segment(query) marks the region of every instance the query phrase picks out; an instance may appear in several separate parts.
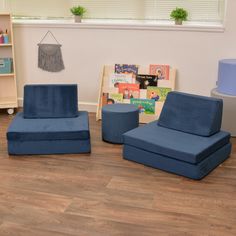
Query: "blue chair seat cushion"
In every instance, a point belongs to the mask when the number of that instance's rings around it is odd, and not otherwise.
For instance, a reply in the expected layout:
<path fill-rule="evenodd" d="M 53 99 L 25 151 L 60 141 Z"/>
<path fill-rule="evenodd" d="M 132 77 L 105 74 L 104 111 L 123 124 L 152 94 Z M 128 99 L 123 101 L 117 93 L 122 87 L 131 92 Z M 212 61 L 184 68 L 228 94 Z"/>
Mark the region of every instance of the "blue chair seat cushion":
<path fill-rule="evenodd" d="M 132 130 L 124 134 L 124 144 L 132 146 L 150 152 L 166 156 L 170 158 L 182 161 L 189 163 L 196 164 L 200 162 L 213 153 L 228 143 L 229 143 L 230 135 L 228 132 L 221 131 L 209 137 L 205 137 L 182 132 L 175 130 L 170 129 L 163 127 L 157 125 L 157 120 L 148 124 Z"/>
<path fill-rule="evenodd" d="M 90 139 L 89 127 L 88 114 L 86 111 L 80 111 L 78 117 L 72 118 L 60 118 L 54 119 L 56 118 L 40 119 L 28 119 L 24 118 L 23 113 L 19 112 L 14 118 L 8 130 L 7 135 L 7 139 L 13 141 L 30 141 L 53 140 L 85 140 Z"/>

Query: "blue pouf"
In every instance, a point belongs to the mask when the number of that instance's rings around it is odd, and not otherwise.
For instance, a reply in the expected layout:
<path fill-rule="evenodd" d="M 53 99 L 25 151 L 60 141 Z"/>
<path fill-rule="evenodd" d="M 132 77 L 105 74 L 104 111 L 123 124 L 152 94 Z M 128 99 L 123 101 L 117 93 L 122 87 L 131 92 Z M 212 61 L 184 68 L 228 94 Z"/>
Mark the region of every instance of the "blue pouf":
<path fill-rule="evenodd" d="M 122 137 L 124 133 L 138 127 L 139 125 L 139 111 L 137 107 L 133 105 L 129 104 L 113 104 L 111 105 L 107 105 L 102 108 L 102 136 L 103 140 L 108 142 L 122 144 L 123 142 L 123 137 Z"/>

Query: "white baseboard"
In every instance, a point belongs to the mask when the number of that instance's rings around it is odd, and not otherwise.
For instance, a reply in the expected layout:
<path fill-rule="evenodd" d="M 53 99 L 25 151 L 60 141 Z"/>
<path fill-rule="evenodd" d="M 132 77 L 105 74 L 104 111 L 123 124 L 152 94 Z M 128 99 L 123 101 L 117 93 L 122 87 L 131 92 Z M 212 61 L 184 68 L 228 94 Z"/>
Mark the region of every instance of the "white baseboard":
<path fill-rule="evenodd" d="M 23 107 L 23 98 L 18 98 L 18 105 L 19 107 Z"/>
<path fill-rule="evenodd" d="M 97 103 L 85 102 L 79 102 L 78 105 L 79 106 L 79 110 L 84 110 L 90 112 L 97 112 Z"/>
<path fill-rule="evenodd" d="M 85 102 L 80 102 L 78 103 L 79 109 L 80 110 L 84 110 L 90 112 L 96 112 L 97 110 L 97 103 Z M 19 107 L 23 107 L 23 98 L 18 98 L 18 103 Z"/>

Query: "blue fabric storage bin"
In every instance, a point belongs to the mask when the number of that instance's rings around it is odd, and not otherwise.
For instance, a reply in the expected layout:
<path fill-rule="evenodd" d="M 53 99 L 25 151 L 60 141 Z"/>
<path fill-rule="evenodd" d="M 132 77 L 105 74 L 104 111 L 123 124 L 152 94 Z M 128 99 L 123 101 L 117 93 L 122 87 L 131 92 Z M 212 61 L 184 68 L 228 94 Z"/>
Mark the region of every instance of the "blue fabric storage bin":
<path fill-rule="evenodd" d="M 12 73 L 12 58 L 0 58 L 0 74 L 8 74 Z"/>

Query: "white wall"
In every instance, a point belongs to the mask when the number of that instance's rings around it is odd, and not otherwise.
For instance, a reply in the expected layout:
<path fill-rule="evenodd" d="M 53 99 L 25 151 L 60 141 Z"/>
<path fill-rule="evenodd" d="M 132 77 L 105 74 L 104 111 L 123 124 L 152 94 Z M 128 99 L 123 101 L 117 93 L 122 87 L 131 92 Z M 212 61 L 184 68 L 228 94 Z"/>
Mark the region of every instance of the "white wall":
<path fill-rule="evenodd" d="M 0 13 L 4 11 L 5 7 L 4 0 L 0 0 Z"/>
<path fill-rule="evenodd" d="M 224 58 L 236 58 L 236 13 L 235 15 L 236 4 L 236 0 L 228 0 L 228 8 L 226 16 L 226 28 L 225 32 L 206 32 L 172 31 L 130 30 L 105 29 L 67 28 L 58 27 L 48 28 L 47 26 L 34 27 L 25 25 L 15 25 L 15 35 L 17 66 L 18 90 L 19 99 L 23 97 L 23 85 L 29 83 L 79 83 L 79 99 L 81 103 L 91 105 L 91 109 L 96 104 L 99 90 L 99 76 L 103 64 L 130 63 L 145 65 L 152 63 L 166 63 L 178 69 L 177 90 L 192 93 L 206 95 L 210 95 L 211 89 L 215 87 L 217 78 L 218 60 Z M 45 72 L 37 68 L 37 44 L 49 28 L 51 30 L 62 44 L 62 50 L 66 69 L 60 73 L 51 73 Z"/>

